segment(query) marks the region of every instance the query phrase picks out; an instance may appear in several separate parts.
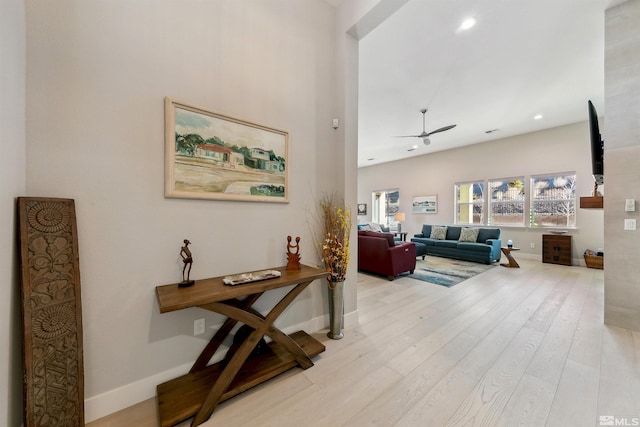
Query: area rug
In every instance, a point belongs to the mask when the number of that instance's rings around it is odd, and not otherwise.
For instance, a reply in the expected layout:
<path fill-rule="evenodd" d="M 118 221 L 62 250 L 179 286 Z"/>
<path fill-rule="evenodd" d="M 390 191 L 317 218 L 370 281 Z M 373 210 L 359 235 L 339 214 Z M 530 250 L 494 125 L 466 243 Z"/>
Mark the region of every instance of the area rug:
<path fill-rule="evenodd" d="M 417 259 L 415 272 L 406 276 L 415 279 L 448 287 L 453 286 L 463 281 L 493 268 L 496 264 L 487 265 L 482 263 L 458 260 L 448 258 L 433 256 L 426 256 L 425 260 Z"/>

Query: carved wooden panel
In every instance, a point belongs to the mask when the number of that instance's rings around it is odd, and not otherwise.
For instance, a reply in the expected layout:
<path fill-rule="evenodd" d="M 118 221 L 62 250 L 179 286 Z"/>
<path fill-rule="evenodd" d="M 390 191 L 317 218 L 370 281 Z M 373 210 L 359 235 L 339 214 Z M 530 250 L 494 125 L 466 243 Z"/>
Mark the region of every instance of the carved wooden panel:
<path fill-rule="evenodd" d="M 26 427 L 55 426 L 84 426 L 84 406 L 82 324 L 76 219 L 74 201 L 70 199 L 32 198 L 18 198 L 18 209 L 20 264 L 22 280 L 23 349 L 24 371 L 24 421 Z"/>

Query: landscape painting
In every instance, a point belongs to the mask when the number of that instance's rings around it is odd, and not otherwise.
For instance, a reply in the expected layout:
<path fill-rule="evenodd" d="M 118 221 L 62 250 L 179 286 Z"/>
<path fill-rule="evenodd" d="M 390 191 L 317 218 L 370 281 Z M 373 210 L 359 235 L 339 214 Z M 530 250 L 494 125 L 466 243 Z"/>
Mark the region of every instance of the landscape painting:
<path fill-rule="evenodd" d="M 165 105 L 166 134 L 165 139 L 166 158 L 165 171 L 165 197 L 268 202 L 288 202 L 288 133 L 283 131 L 233 118 L 188 105 L 166 98 Z"/>
<path fill-rule="evenodd" d="M 437 213 L 437 196 L 433 195 L 434 196 L 414 196 L 412 206 L 412 213 Z"/>

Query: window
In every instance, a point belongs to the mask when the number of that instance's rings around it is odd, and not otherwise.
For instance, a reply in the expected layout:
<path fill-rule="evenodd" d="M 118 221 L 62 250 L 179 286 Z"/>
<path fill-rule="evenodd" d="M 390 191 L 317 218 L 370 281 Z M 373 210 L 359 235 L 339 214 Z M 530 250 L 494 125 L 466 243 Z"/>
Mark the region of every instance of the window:
<path fill-rule="evenodd" d="M 530 222 L 530 227 L 575 227 L 576 223 L 576 207 L 575 186 L 576 176 L 574 172 L 569 173 L 536 176 L 531 178 L 531 199 Z"/>
<path fill-rule="evenodd" d="M 524 226 L 525 196 L 526 191 L 524 177 L 517 177 L 503 180 L 489 180 L 489 187 L 490 205 L 488 225 L 509 225 Z"/>
<path fill-rule="evenodd" d="M 392 189 L 390 190 L 386 190 L 374 191 L 372 194 L 372 221 L 379 224 L 388 225 L 386 226 L 398 224 L 395 220 L 394 215 L 399 212 L 399 189 Z"/>
<path fill-rule="evenodd" d="M 485 213 L 484 192 L 484 181 L 475 182 L 459 183 L 455 185 L 456 215 L 455 224 L 484 224 Z"/>

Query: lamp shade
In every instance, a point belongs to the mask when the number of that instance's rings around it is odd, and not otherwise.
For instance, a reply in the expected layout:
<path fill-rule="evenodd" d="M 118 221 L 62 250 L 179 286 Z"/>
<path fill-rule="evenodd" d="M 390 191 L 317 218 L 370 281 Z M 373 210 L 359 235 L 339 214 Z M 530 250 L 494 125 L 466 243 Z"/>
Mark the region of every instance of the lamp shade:
<path fill-rule="evenodd" d="M 405 214 L 403 213 L 396 213 L 394 216 L 395 220 L 400 222 L 405 220 Z"/>

